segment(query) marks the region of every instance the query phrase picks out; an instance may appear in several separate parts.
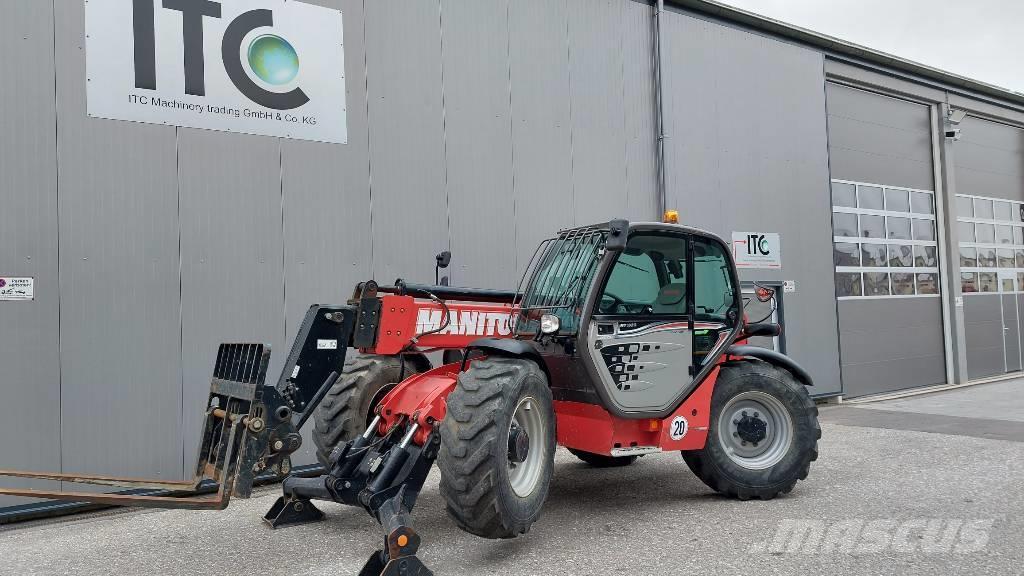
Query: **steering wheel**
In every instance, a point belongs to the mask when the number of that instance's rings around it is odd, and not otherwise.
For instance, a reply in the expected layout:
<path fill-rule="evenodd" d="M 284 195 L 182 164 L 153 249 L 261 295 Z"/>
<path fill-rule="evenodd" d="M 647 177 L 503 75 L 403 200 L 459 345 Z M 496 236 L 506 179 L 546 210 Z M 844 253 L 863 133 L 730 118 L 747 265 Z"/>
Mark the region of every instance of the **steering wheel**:
<path fill-rule="evenodd" d="M 602 296 L 599 305 L 599 310 L 605 314 L 612 314 L 616 312 L 618 308 L 624 304 L 624 299 L 612 293 L 606 291 Z"/>

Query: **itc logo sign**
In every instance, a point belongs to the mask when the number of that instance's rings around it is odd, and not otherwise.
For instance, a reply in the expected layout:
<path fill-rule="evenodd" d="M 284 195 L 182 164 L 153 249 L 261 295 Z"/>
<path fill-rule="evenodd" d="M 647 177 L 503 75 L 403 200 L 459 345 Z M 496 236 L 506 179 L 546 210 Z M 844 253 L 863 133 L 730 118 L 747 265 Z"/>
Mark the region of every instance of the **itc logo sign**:
<path fill-rule="evenodd" d="M 763 234 L 755 234 L 748 234 L 746 246 L 748 255 L 763 256 L 767 256 L 771 255 L 771 251 L 767 237 Z"/>
<path fill-rule="evenodd" d="M 287 88 L 295 79 L 299 70 L 299 57 L 292 45 L 282 37 L 268 32 L 251 37 L 243 53 L 243 43 L 255 29 L 274 27 L 274 15 L 271 9 L 255 9 L 244 12 L 232 19 L 224 29 L 220 42 L 220 58 L 218 63 L 205 52 L 204 24 L 208 19 L 221 19 L 221 3 L 210 0 L 133 0 L 134 68 L 135 88 L 156 91 L 159 79 L 157 72 L 157 42 L 168 42 L 163 38 L 157 39 L 156 9 L 180 12 L 181 22 L 182 59 L 184 68 L 184 93 L 193 96 L 206 96 L 206 64 L 222 65 L 230 81 L 247 98 L 258 105 L 275 110 L 291 110 L 305 105 L 311 100 L 300 87 Z M 285 87 L 284 91 L 274 91 L 279 87 Z"/>

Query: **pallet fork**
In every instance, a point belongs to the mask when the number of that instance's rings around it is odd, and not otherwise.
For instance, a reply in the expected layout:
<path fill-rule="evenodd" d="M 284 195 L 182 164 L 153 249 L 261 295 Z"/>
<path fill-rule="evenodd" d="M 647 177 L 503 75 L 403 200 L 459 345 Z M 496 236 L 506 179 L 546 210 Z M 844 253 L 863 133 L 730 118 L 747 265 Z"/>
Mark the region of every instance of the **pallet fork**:
<path fill-rule="evenodd" d="M 315 478 L 291 476 L 290 456 L 302 445 L 299 431 L 339 376 L 357 315 L 355 307 L 314 305 L 308 310 L 276 387 L 264 384 L 271 351 L 266 344 L 226 343 L 219 346 L 211 383 L 194 478 L 186 481 L 165 481 L 97 475 L 0 470 L 0 477 L 45 480 L 158 492 L 162 494 L 135 494 L 0 488 L 0 495 L 124 506 L 173 509 L 224 510 L 232 497 L 249 498 L 255 477 L 269 473 L 284 478 L 282 495 L 264 517 L 271 528 L 323 519 L 323 515 L 310 501 L 315 498 L 363 507 L 380 522 L 386 534 L 384 548 L 372 555 L 359 576 L 396 575 L 426 576 L 431 574 L 415 556 L 421 539 L 410 526 L 409 514 L 437 454 L 438 440 L 434 432 L 422 447 L 409 443 L 418 426 L 413 423 L 395 424 L 382 436 L 377 436 L 379 417 L 362 436 L 338 447 L 331 456 L 332 466 L 328 473 Z M 214 495 L 196 495 L 209 482 L 217 483 Z"/>

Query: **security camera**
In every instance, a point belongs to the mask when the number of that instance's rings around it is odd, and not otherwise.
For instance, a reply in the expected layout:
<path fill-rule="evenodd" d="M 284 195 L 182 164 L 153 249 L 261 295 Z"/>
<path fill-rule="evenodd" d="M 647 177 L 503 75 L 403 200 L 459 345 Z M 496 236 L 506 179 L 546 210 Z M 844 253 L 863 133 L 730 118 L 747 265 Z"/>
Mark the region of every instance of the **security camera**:
<path fill-rule="evenodd" d="M 956 141 L 960 140 L 961 136 L 961 129 L 951 129 L 944 132 L 945 138 L 950 139 Z"/>

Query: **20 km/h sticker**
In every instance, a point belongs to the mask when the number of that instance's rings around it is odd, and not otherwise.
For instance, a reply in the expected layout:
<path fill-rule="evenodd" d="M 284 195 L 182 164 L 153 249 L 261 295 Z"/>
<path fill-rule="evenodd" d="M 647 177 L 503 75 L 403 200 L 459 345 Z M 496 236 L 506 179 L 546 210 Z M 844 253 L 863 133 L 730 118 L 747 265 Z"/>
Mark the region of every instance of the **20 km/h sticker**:
<path fill-rule="evenodd" d="M 678 416 L 671 421 L 670 430 L 670 435 L 672 440 L 680 440 L 688 433 L 688 422 L 684 416 Z"/>

